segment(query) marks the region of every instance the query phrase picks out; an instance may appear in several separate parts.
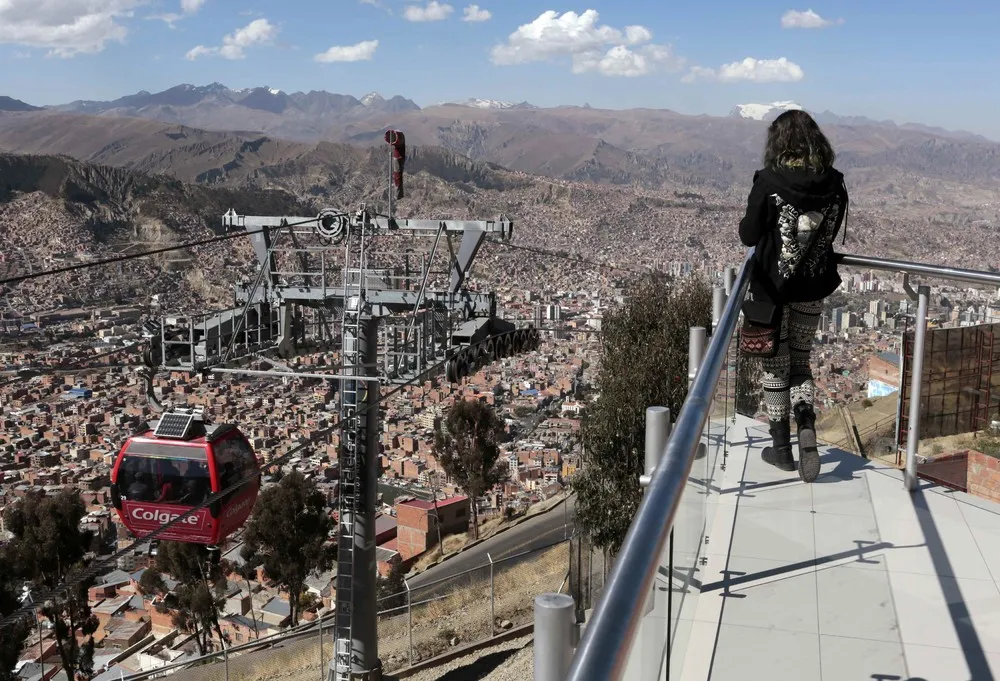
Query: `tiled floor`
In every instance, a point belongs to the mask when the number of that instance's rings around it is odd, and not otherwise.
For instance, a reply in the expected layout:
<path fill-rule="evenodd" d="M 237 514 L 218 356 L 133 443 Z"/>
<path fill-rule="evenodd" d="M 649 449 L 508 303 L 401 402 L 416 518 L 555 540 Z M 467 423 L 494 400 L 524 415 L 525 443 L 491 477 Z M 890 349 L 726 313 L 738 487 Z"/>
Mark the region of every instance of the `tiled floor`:
<path fill-rule="evenodd" d="M 766 426 L 740 416 L 730 430 L 726 472 L 717 474 L 710 498 L 715 507 L 697 606 L 684 615 L 684 655 L 682 674 L 670 676 L 688 681 L 850 681 L 859 680 L 940 681 L 991 681 L 1000 669 L 1000 506 L 926 483 L 912 495 L 904 491 L 900 472 L 838 450 L 823 449 L 821 477 L 809 485 L 760 461 L 760 450 L 768 440 Z"/>

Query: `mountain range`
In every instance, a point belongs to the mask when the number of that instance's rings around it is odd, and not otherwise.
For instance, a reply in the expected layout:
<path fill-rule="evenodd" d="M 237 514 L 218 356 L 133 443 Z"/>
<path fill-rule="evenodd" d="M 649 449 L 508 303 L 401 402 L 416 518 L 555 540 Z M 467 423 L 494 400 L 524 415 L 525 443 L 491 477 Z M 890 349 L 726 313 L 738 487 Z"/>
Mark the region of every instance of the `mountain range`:
<path fill-rule="evenodd" d="M 826 110 L 822 112 L 809 111 L 811 115 L 822 125 L 833 125 L 855 127 L 878 127 L 926 132 L 934 135 L 986 142 L 991 141 L 981 135 L 964 131 L 953 131 L 942 128 L 915 123 L 898 124 L 890 120 L 876 120 L 862 116 L 842 116 Z M 737 105 L 729 112 L 732 117 L 769 122 L 787 110 L 802 110 L 806 108 L 793 101 L 779 101 L 766 104 L 758 104 L 754 103 Z"/>
<path fill-rule="evenodd" d="M 388 127 L 406 132 L 406 197 L 395 207 L 401 217 L 478 218 L 516 214 L 523 242 L 623 264 L 659 260 L 711 261 L 740 255 L 733 229 L 742 213 L 752 172 L 758 167 L 768 119 L 795 102 L 744 107 L 734 116 L 690 116 L 663 109 L 603 110 L 581 105 L 544 108 L 488 100 L 420 107 L 403 97 L 351 96 L 319 92 L 289 94 L 268 87 L 235 90 L 216 84 L 204 87 L 180 86 L 157 94 L 142 92 L 110 102 L 82 101 L 44 109 L 9 99 L 0 99 L 0 151 L 18 155 L 0 166 L 0 216 L 10 224 L 0 231 L 17 241 L 22 256 L 49 242 L 39 226 L 77 220 L 83 232 L 66 231 L 60 249 L 73 252 L 73 244 L 92 232 L 165 229 L 177 235 L 218 228 L 218 210 L 228 202 L 243 211 L 280 209 L 245 199 L 273 189 L 316 210 L 323 206 L 380 205 L 388 190 L 389 154 L 382 136 Z M 986 266 L 1000 258 L 996 188 L 1000 179 L 1000 144 L 957 133 L 838 116 L 823 124 L 838 153 L 837 166 L 846 173 L 852 204 L 849 249 L 879 255 Z M 483 260 L 508 276 L 512 271 L 527 282 L 552 271 L 519 257 Z M 211 200 L 211 208 L 190 210 L 218 192 L 241 192 Z M 152 185 L 141 178 L 164 175 Z M 33 296 L 50 295 L 40 287 Z"/>
<path fill-rule="evenodd" d="M 46 110 L 93 115 L 146 118 L 211 130 L 252 130 L 287 139 L 306 142 L 343 139 L 340 127 L 387 115 L 405 120 L 407 114 L 460 107 L 484 111 L 548 111 L 580 108 L 591 111 L 591 106 L 542 109 L 530 103 L 477 98 L 437 103 L 423 109 L 411 100 L 397 94 L 387 99 L 374 91 L 362 97 L 318 91 L 288 93 L 268 86 L 236 89 L 215 82 L 204 86 L 181 84 L 156 93 L 142 91 L 112 100 L 81 100 L 45 107 L 37 107 L 9 97 L 0 96 L 0 111 L 19 111 Z M 888 120 L 881 121 L 861 116 L 842 116 L 829 111 L 816 112 L 809 109 L 821 124 L 854 127 L 874 127 L 917 131 L 955 139 L 989 141 L 979 135 L 913 123 L 898 124 Z M 765 104 L 756 103 L 740 104 L 733 107 L 730 117 L 768 122 L 785 110 L 807 108 L 793 101 L 779 101 Z M 659 110 L 666 115 L 675 113 L 668 110 Z"/>
<path fill-rule="evenodd" d="M 640 187 L 651 190 L 715 192 L 719 197 L 742 200 L 748 178 L 758 166 L 768 120 L 781 111 L 801 106 L 794 102 L 739 105 L 728 117 L 694 116 L 654 109 L 604 110 L 585 106 L 535 107 L 528 103 L 475 100 L 425 107 L 399 95 L 386 99 L 374 92 L 361 98 L 321 91 L 287 93 L 267 86 L 237 90 L 215 83 L 205 86 L 183 84 L 158 93 L 141 92 L 107 102 L 83 100 L 41 109 L 10 99 L 0 100 L 0 150 L 17 153 L 64 154 L 80 160 L 171 174 L 189 182 L 267 185 L 267 180 L 288 175 L 280 168 L 302 164 L 313 169 L 307 182 L 300 176 L 293 181 L 305 189 L 321 179 L 322 158 L 354 154 L 348 148 L 381 145 L 385 129 L 400 129 L 406 134 L 410 170 L 430 148 L 442 148 L 467 160 L 496 164 L 518 172 L 566 181 Z M 847 173 L 857 198 L 916 200 L 915 190 L 945 193 L 948 183 L 991 190 L 1000 178 L 1000 145 L 978 136 L 912 124 L 901 125 L 823 112 L 817 115 L 838 151 L 837 165 Z"/>

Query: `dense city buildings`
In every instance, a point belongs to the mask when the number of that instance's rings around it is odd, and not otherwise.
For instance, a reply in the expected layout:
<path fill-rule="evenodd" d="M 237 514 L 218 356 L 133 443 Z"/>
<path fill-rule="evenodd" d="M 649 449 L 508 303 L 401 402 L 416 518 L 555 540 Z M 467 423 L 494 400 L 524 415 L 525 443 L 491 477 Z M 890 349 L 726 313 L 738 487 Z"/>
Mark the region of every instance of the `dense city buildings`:
<path fill-rule="evenodd" d="M 465 534 L 475 502 L 481 522 L 523 513 L 534 503 L 560 495 L 581 463 L 581 420 L 594 393 L 600 349 L 598 335 L 605 312 L 622 301 L 624 291 L 613 277 L 597 279 L 582 288 L 556 277 L 549 288 L 531 291 L 507 286 L 498 291 L 498 314 L 505 319 L 534 322 L 542 330 L 539 350 L 496 360 L 455 384 L 440 375 L 404 388 L 383 403 L 380 439 L 381 478 L 376 534 L 378 573 L 386 577 L 396 564 L 408 568 L 437 549 L 438 537 Z M 0 386 L 0 508 L 37 489 L 79 488 L 88 506 L 84 527 L 95 532 L 105 550 L 129 545 L 133 538 L 110 508 L 109 473 L 123 441 L 153 415 L 132 367 L 120 363 L 122 355 L 103 356 L 141 340 L 137 321 L 156 307 L 133 305 L 86 310 L 61 308 L 10 321 L 0 362 L 7 377 Z M 897 278 L 845 271 L 843 287 L 829 299 L 818 332 L 814 364 L 821 403 L 826 405 L 890 394 L 898 389 L 902 331 L 912 327 L 913 308 Z M 235 423 L 249 439 L 265 467 L 265 485 L 278 468 L 266 464 L 337 423 L 336 384 L 318 379 L 222 379 L 216 376 L 163 371 L 154 380 L 154 394 L 167 403 L 199 407 L 216 423 Z M 140 651 L 120 661 L 119 669 L 149 669 L 199 654 L 190 636 L 179 633 L 159 598 L 142 595 L 138 584 L 153 558 L 148 546 L 124 555 L 87 592 L 98 619 L 102 657 L 134 647 Z M 500 458 L 509 474 L 507 481 L 478 499 L 470 499 L 445 475 L 433 454 L 434 434 L 449 406 L 459 399 L 478 399 L 496 409 L 509 433 Z M 220 628 L 233 645 L 292 627 L 288 597 L 259 570 L 250 582 L 232 571 L 221 604 Z M 935 287 L 930 314 L 932 327 L 964 326 L 1000 320 L 997 291 Z M 334 518 L 339 491 L 338 431 L 334 428 L 313 446 L 282 464 L 282 472 L 297 470 L 315 482 Z M 336 567 L 308 581 L 313 606 L 302 611 L 302 622 L 332 607 L 336 591 Z M 703 276 L 719 284 L 721 272 L 706 263 L 664 262 L 658 268 L 671 276 Z M 298 356 L 298 369 L 335 372 L 340 358 L 334 351 Z M 239 532 L 225 548 L 225 559 L 235 567 L 241 563 Z M 48 634 L 41 647 L 43 662 L 55 662 L 54 643 Z M 38 664 L 38 638 L 25 649 L 25 664 Z"/>

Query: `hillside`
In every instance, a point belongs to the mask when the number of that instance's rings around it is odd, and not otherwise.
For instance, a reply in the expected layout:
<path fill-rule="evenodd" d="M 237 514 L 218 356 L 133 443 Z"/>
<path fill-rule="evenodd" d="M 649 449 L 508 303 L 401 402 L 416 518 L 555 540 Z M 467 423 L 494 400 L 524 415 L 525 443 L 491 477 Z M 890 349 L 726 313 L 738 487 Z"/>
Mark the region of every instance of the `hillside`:
<path fill-rule="evenodd" d="M 687 116 L 660 111 L 605 112 L 585 108 L 501 110 L 444 106 L 387 117 L 385 124 L 402 119 L 407 137 L 406 198 L 395 207 L 400 217 L 490 219 L 504 213 L 516 219 L 516 242 L 595 258 L 630 268 L 673 261 L 721 263 L 736 261 L 742 249 L 735 235 L 763 129 L 761 121 Z M 343 127 L 344 142 L 300 143 L 246 131 L 215 132 L 152 120 L 43 111 L 0 114 L 0 151 L 35 154 L 62 154 L 88 163 L 168 176 L 195 186 L 167 195 L 160 211 L 147 199 L 143 209 L 180 226 L 213 224 L 230 205 L 242 213 L 261 212 L 254 200 L 265 190 L 282 190 L 315 211 L 320 207 L 352 208 L 362 201 L 385 210 L 389 155 L 376 119 Z M 1000 146 L 938 137 L 923 132 L 832 127 L 842 162 L 847 171 L 852 207 L 846 251 L 985 268 L 1000 260 L 1000 246 L 993 227 L 1000 221 L 992 175 Z M 477 259 L 477 275 L 521 287 L 552 276 L 571 287 L 583 276 L 622 277 L 622 271 L 590 268 L 489 244 Z M 213 208 L 209 223 L 184 203 L 194 196 L 215 196 L 223 188 L 241 192 L 246 199 Z M 7 181 L 13 190 L 29 193 L 34 189 L 19 176 Z M 113 192 L 96 204 L 117 201 Z"/>
<path fill-rule="evenodd" d="M 639 109 L 619 111 L 577 107 L 525 110 L 494 110 L 452 106 L 442 106 L 330 127 L 328 138 L 353 143 L 370 143 L 387 125 L 401 128 L 415 144 L 438 144 L 476 159 L 488 160 L 514 169 L 562 178 L 628 184 L 637 181 L 651 189 L 664 180 L 710 187 L 723 191 L 742 185 L 759 165 L 767 122 L 733 117 L 687 116 L 668 111 Z M 873 171 L 904 190 L 908 175 L 965 183 L 982 188 L 993 186 L 1000 178 L 1000 145 L 985 140 L 936 135 L 926 129 L 877 125 L 828 125 L 823 126 L 838 151 L 838 167 L 847 172 L 860 171 L 863 191 L 875 190 L 867 175 Z"/>
<path fill-rule="evenodd" d="M 328 143 L 312 145 L 273 138 L 256 133 L 214 132 L 136 118 L 114 118 L 45 112 L 20 114 L 0 114 L 0 150 L 20 154 L 61 154 L 83 161 L 122 167 L 143 172 L 168 174 L 186 182 L 210 185 L 287 187 L 302 195 L 317 196 L 385 174 L 387 157 L 382 146 L 380 151 L 355 145 Z M 406 168 L 408 173 L 426 171 L 447 182 L 475 184 L 484 188 L 501 188 L 533 181 L 487 163 L 472 163 L 448 149 L 423 147 L 418 153 L 412 152 Z"/>
<path fill-rule="evenodd" d="M 66 158 L 0 154 L 0 251 L 3 255 L 0 276 L 14 276 L 208 237 L 223 233 L 221 215 L 233 206 L 250 213 L 296 213 L 313 209 L 288 193 L 275 191 L 249 191 L 188 185 L 168 177 L 146 175 L 119 168 L 81 163 Z M 5 314 L 25 315 L 58 307 L 118 303 L 144 303 L 153 293 L 161 293 L 167 310 L 182 310 L 231 301 L 231 286 L 238 278 L 251 274 L 249 241 L 235 240 L 122 263 L 56 275 L 7 287 Z"/>
<path fill-rule="evenodd" d="M 210 131 L 186 124 L 184 110 L 174 107 L 179 123 L 116 116 L 117 108 L 96 116 L 51 111 L 0 113 L 0 149 L 13 152 L 67 154 L 79 159 L 171 174 L 191 182 L 254 182 L 258 169 L 309 160 L 309 156 L 329 157 L 332 143 L 364 148 L 379 144 L 387 127 L 404 130 L 413 160 L 420 161 L 419 148 L 442 147 L 452 153 L 525 173 L 569 181 L 641 187 L 648 190 L 698 190 L 738 204 L 744 197 L 750 176 L 758 166 L 767 122 L 737 117 L 687 116 L 664 110 L 609 111 L 583 107 L 497 109 L 444 105 L 418 110 L 407 108 L 389 113 L 366 109 L 365 117 L 331 119 L 316 137 L 331 140 L 318 145 L 240 127 L 241 117 L 225 115 L 228 130 Z M 854 198 L 877 206 L 892 205 L 906 211 L 928 200 L 945 200 L 945 209 L 981 204 L 982 192 L 991 191 L 1000 178 L 1000 145 L 977 138 L 935 133 L 912 126 L 825 124 L 838 152 L 838 166 L 847 173 Z M 923 193 L 927 184 L 942 190 L 938 196 Z M 335 154 L 348 158 L 354 153 L 342 149 Z"/>
<path fill-rule="evenodd" d="M 36 107 L 28 104 L 22 101 L 5 96 L 0 96 L 0 111 L 8 111 L 12 112 L 25 111 L 36 111 L 40 110 L 40 107 Z"/>

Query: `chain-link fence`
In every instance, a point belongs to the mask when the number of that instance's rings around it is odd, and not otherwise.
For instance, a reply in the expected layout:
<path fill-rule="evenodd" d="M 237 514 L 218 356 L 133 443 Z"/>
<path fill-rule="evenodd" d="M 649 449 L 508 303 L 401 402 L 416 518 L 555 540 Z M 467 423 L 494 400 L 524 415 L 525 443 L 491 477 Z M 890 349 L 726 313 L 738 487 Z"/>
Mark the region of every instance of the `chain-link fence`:
<path fill-rule="evenodd" d="M 487 556 L 487 563 L 434 581 L 422 582 L 402 593 L 380 599 L 378 605 L 378 652 L 385 672 L 389 673 L 441 654 L 454 647 L 485 641 L 503 632 L 532 622 L 534 596 L 546 592 L 567 592 L 572 578 L 588 586 L 579 592 L 586 598 L 594 598 L 603 584 L 603 568 L 598 569 L 600 579 L 572 574 L 580 567 L 571 565 L 571 557 L 579 548 L 579 539 L 565 540 L 494 560 Z M 170 675 L 173 681 L 263 681 L 271 679 L 290 681 L 325 681 L 333 652 L 333 617 L 331 613 L 323 618 L 321 628 L 311 623 L 273 637 L 206 656 L 193 663 L 172 664 L 141 674 L 123 675 L 114 666 L 95 681 L 120 680 L 141 681 Z M 580 565 L 586 571 L 602 566 L 601 553 L 592 556 L 583 555 Z"/>

